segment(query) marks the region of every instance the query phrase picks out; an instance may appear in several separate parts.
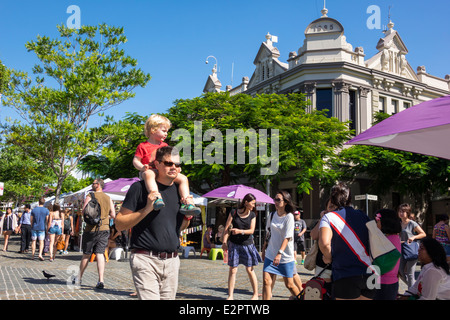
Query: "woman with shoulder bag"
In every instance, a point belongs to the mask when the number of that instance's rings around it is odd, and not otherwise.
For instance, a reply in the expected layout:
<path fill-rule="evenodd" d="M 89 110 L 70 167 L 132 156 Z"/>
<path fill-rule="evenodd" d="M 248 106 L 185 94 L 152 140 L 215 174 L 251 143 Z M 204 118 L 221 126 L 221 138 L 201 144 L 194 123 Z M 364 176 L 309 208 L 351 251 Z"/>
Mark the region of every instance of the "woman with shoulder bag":
<path fill-rule="evenodd" d="M 400 238 L 402 245 L 402 255 L 400 259 L 399 273 L 400 279 L 406 283 L 409 289 L 415 282 L 415 270 L 418 259 L 418 250 L 419 244 L 415 241 L 426 237 L 425 233 L 418 223 L 411 219 L 412 211 L 410 205 L 405 203 L 400 205 L 398 209 L 398 215 L 401 220 L 402 230 L 400 234 Z"/>
<path fill-rule="evenodd" d="M 272 289 L 276 276 L 279 275 L 283 277 L 286 288 L 289 290 L 292 296 L 297 297 L 301 293 L 298 287 L 294 282 L 295 264 L 293 238 L 294 232 L 294 220 L 293 213 L 295 208 L 292 202 L 290 194 L 284 191 L 279 191 L 274 198 L 275 202 L 276 211 L 272 216 L 270 223 L 270 238 L 265 246 L 263 250 L 264 265 L 263 274 L 263 300 L 270 300 L 272 296 Z"/>
<path fill-rule="evenodd" d="M 228 262 L 229 268 L 228 287 L 229 295 L 227 300 L 232 300 L 233 296 L 237 270 L 239 264 L 243 264 L 246 268 L 253 291 L 252 300 L 258 300 L 258 288 L 257 277 L 254 271 L 254 266 L 258 265 L 262 261 L 256 248 L 253 241 L 253 234 L 255 230 L 256 222 L 256 215 L 254 211 L 256 200 L 254 194 L 247 194 L 243 199 L 239 208 L 231 212 L 227 220 L 225 227 L 226 231 L 224 235 L 222 247 L 224 251 L 228 251 Z"/>
<path fill-rule="evenodd" d="M 323 255 L 320 249 L 321 248 L 317 248 L 317 254 L 315 258 L 315 278 L 320 274 L 321 278 L 325 281 L 327 290 L 331 293 L 332 287 L 332 263 L 327 264 L 323 262 Z M 311 239 L 316 241 L 316 245 L 318 246 L 319 237 L 319 233 L 320 219 L 311 231 L 310 236 L 311 234 Z M 327 204 L 326 210 L 323 210 L 320 214 L 320 218 L 321 218 L 327 213 L 337 209 L 336 206 L 331 203 L 330 199 L 328 199 Z"/>

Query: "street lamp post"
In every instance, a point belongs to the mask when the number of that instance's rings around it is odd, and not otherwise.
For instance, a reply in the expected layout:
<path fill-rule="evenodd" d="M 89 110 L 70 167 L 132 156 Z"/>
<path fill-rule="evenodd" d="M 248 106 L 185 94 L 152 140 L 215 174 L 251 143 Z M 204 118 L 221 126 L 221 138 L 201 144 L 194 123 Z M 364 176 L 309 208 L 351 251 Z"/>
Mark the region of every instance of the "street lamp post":
<path fill-rule="evenodd" d="M 205 63 L 207 64 L 209 63 L 208 59 L 211 58 L 213 58 L 215 60 L 215 64 L 212 70 L 213 74 L 215 74 L 216 73 L 218 69 L 218 65 L 217 58 L 211 55 L 207 57 Z"/>

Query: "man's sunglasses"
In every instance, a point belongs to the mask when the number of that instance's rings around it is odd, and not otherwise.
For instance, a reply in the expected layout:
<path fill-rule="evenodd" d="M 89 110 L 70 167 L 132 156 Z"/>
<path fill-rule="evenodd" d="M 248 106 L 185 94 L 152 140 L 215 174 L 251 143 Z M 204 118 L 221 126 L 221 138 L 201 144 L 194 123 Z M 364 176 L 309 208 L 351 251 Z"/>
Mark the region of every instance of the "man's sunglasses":
<path fill-rule="evenodd" d="M 163 161 L 163 164 L 167 167 L 172 167 L 174 164 L 177 168 L 181 167 L 181 163 L 177 163 L 168 161 Z"/>

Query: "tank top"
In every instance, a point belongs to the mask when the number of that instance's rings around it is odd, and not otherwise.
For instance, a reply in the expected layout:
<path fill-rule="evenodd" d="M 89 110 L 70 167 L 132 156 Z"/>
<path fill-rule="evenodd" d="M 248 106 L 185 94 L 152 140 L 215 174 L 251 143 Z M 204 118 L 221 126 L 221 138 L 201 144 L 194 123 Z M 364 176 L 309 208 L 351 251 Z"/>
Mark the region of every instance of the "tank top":
<path fill-rule="evenodd" d="M 441 243 L 446 244 L 450 244 L 450 240 L 448 237 L 448 235 L 445 229 L 446 224 L 441 224 L 439 227 L 435 226 L 434 229 L 436 232 L 436 240 Z"/>
<path fill-rule="evenodd" d="M 233 219 L 232 218 L 232 223 L 233 227 L 239 229 L 243 230 L 247 230 L 251 228 L 251 223 L 252 219 L 256 217 L 255 213 L 251 210 L 246 218 L 241 218 L 238 213 L 234 209 L 230 214 L 232 215 Z M 235 244 L 244 245 L 249 245 L 253 244 L 253 235 L 247 235 L 237 234 L 235 235 L 231 234 L 229 240 Z"/>
<path fill-rule="evenodd" d="M 56 227 L 61 228 L 62 226 L 62 222 L 61 218 L 57 219 L 53 217 L 52 221 L 51 227 L 58 226 Z M 59 217 L 61 214 L 59 211 L 58 213 Z M 52 214 L 54 217 L 55 213 L 52 213 Z"/>

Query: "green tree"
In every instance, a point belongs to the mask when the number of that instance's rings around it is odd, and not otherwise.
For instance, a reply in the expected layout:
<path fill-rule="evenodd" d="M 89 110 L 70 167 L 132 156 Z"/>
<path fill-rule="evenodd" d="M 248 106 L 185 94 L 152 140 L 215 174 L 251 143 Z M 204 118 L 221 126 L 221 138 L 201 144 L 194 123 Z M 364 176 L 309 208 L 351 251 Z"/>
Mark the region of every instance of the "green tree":
<path fill-rule="evenodd" d="M 90 173 L 96 176 L 112 179 L 138 177 L 138 172 L 131 163 L 138 144 L 146 140 L 144 133 L 144 124 L 148 117 L 139 115 L 135 113 L 127 113 L 123 119 L 116 122 L 111 119 L 110 124 L 104 125 L 109 127 L 107 131 L 114 133 L 104 147 L 96 153 L 88 155 L 80 161 L 78 168 L 83 172 Z"/>
<path fill-rule="evenodd" d="M 8 82 L 8 69 L 3 64 L 1 60 L 0 61 L 0 99 L 5 90 L 6 90 Z"/>
<path fill-rule="evenodd" d="M 340 147 L 351 136 L 348 126 L 337 119 L 326 117 L 325 112 L 316 111 L 306 112 L 307 103 L 302 94 L 279 95 L 275 94 L 263 94 L 253 97 L 245 94 L 231 95 L 227 93 L 209 93 L 196 98 L 175 101 L 175 105 L 168 110 L 167 117 L 172 121 L 174 129 L 185 129 L 190 133 L 191 139 L 178 138 L 178 146 L 184 143 L 192 145 L 190 158 L 195 160 L 183 167 L 183 171 L 190 179 L 192 185 L 197 192 L 203 192 L 202 184 L 206 183 L 211 188 L 230 184 L 245 175 L 264 185 L 267 178 L 274 180 L 289 171 L 294 170 L 299 193 L 309 193 L 312 188 L 311 179 L 318 179 L 325 184 L 333 183 L 338 174 L 327 164 L 336 157 L 336 148 Z M 261 146 L 267 148 L 267 156 L 278 163 L 274 171 L 263 170 L 274 163 L 267 164 L 268 159 L 259 152 Z M 247 144 L 245 135 L 254 132 L 257 138 L 258 154 L 251 149 L 251 137 Z M 244 135 L 228 139 L 227 130 L 234 132 L 241 129 Z M 230 155 L 227 149 L 227 144 L 235 145 L 235 153 L 228 162 Z M 238 154 L 243 149 L 245 156 L 245 162 L 239 161 Z M 200 122 L 202 133 L 195 132 Z M 279 133 L 278 139 L 272 135 L 275 130 Z M 170 130 L 172 141 L 176 131 Z M 222 133 L 214 137 L 207 134 L 211 133 Z M 199 154 L 201 149 L 202 160 L 196 159 Z"/>
<path fill-rule="evenodd" d="M 139 86 L 144 87 L 150 79 L 150 75 L 137 68 L 137 60 L 125 55 L 121 46 L 128 41 L 122 28 L 109 26 L 102 24 L 98 26 L 84 26 L 79 29 L 70 29 L 63 25 L 57 27 L 60 35 L 58 39 L 38 36 L 36 41 L 31 41 L 26 44 L 27 50 L 35 53 L 39 61 L 33 68 L 34 80 L 25 72 L 10 70 L 10 80 L 4 95 L 4 105 L 13 108 L 21 116 L 25 123 L 14 121 L 4 131 L 7 143 L 21 147 L 28 156 L 51 169 L 56 177 L 56 196 L 60 195 L 63 182 L 76 167 L 81 159 L 100 148 L 112 136 L 113 132 L 107 131 L 108 125 L 98 129 L 88 129 L 89 120 L 96 114 L 102 115 L 105 111 L 135 96 L 133 90 Z"/>
<path fill-rule="evenodd" d="M 419 219 L 424 220 L 425 218 L 424 214 L 429 213 L 429 207 L 434 196 L 444 195 L 447 194 L 450 187 L 450 163 L 448 160 L 407 152 L 372 146 L 356 145 L 344 150 L 340 153 L 342 163 L 340 164 L 344 179 L 352 180 L 354 177 L 364 175 L 371 179 L 370 192 L 382 195 L 393 191 L 397 192 L 402 196 L 406 196 L 415 200 L 413 204 L 417 211 Z M 380 113 L 375 116 L 376 123 L 388 117 L 386 114 Z"/>
<path fill-rule="evenodd" d="M 37 162 L 28 157 L 21 149 L 16 146 L 8 146 L 0 145 L 0 179 L 4 184 L 4 194 L 0 198 L 2 201 L 11 202 L 18 204 L 24 202 L 31 202 L 46 193 L 47 187 L 51 185 L 54 177 L 52 172 Z"/>
<path fill-rule="evenodd" d="M 282 174 L 295 169 L 299 192 L 309 192 L 312 188 L 311 179 L 318 179 L 324 184 L 329 184 L 335 181 L 338 175 L 329 164 L 338 154 L 334 151 L 350 138 L 350 134 L 347 125 L 334 118 L 327 118 L 324 112 L 314 111 L 310 113 L 306 112 L 306 103 L 303 95 L 297 94 L 288 95 L 266 94 L 254 97 L 244 94 L 231 96 L 227 93 L 210 93 L 193 99 L 177 100 L 165 115 L 171 120 L 172 125 L 167 142 L 181 148 L 184 163 L 181 171 L 189 177 L 191 189 L 200 194 L 217 187 L 230 184 L 245 176 L 258 183 L 264 185 L 267 178 L 275 182 Z M 132 159 L 138 144 L 146 140 L 143 130 L 147 117 L 129 113 L 122 121 L 109 123 L 109 130 L 116 134 L 99 153 L 90 155 L 81 161 L 79 168 L 84 171 L 111 178 L 138 176 L 132 164 Z M 258 148 L 252 148 L 249 135 L 254 132 Z M 227 151 L 227 144 L 233 144 L 234 155 Z M 231 135 L 227 139 L 227 129 L 236 134 L 240 129 L 242 134 Z M 279 133 L 278 139 L 272 134 L 276 129 Z M 267 147 L 267 152 L 259 152 L 261 147 Z M 272 164 L 275 169 L 271 172 L 267 170 Z M 245 156 L 244 162 L 239 157 L 239 153 Z M 272 156 L 272 162 L 267 161 Z"/>

